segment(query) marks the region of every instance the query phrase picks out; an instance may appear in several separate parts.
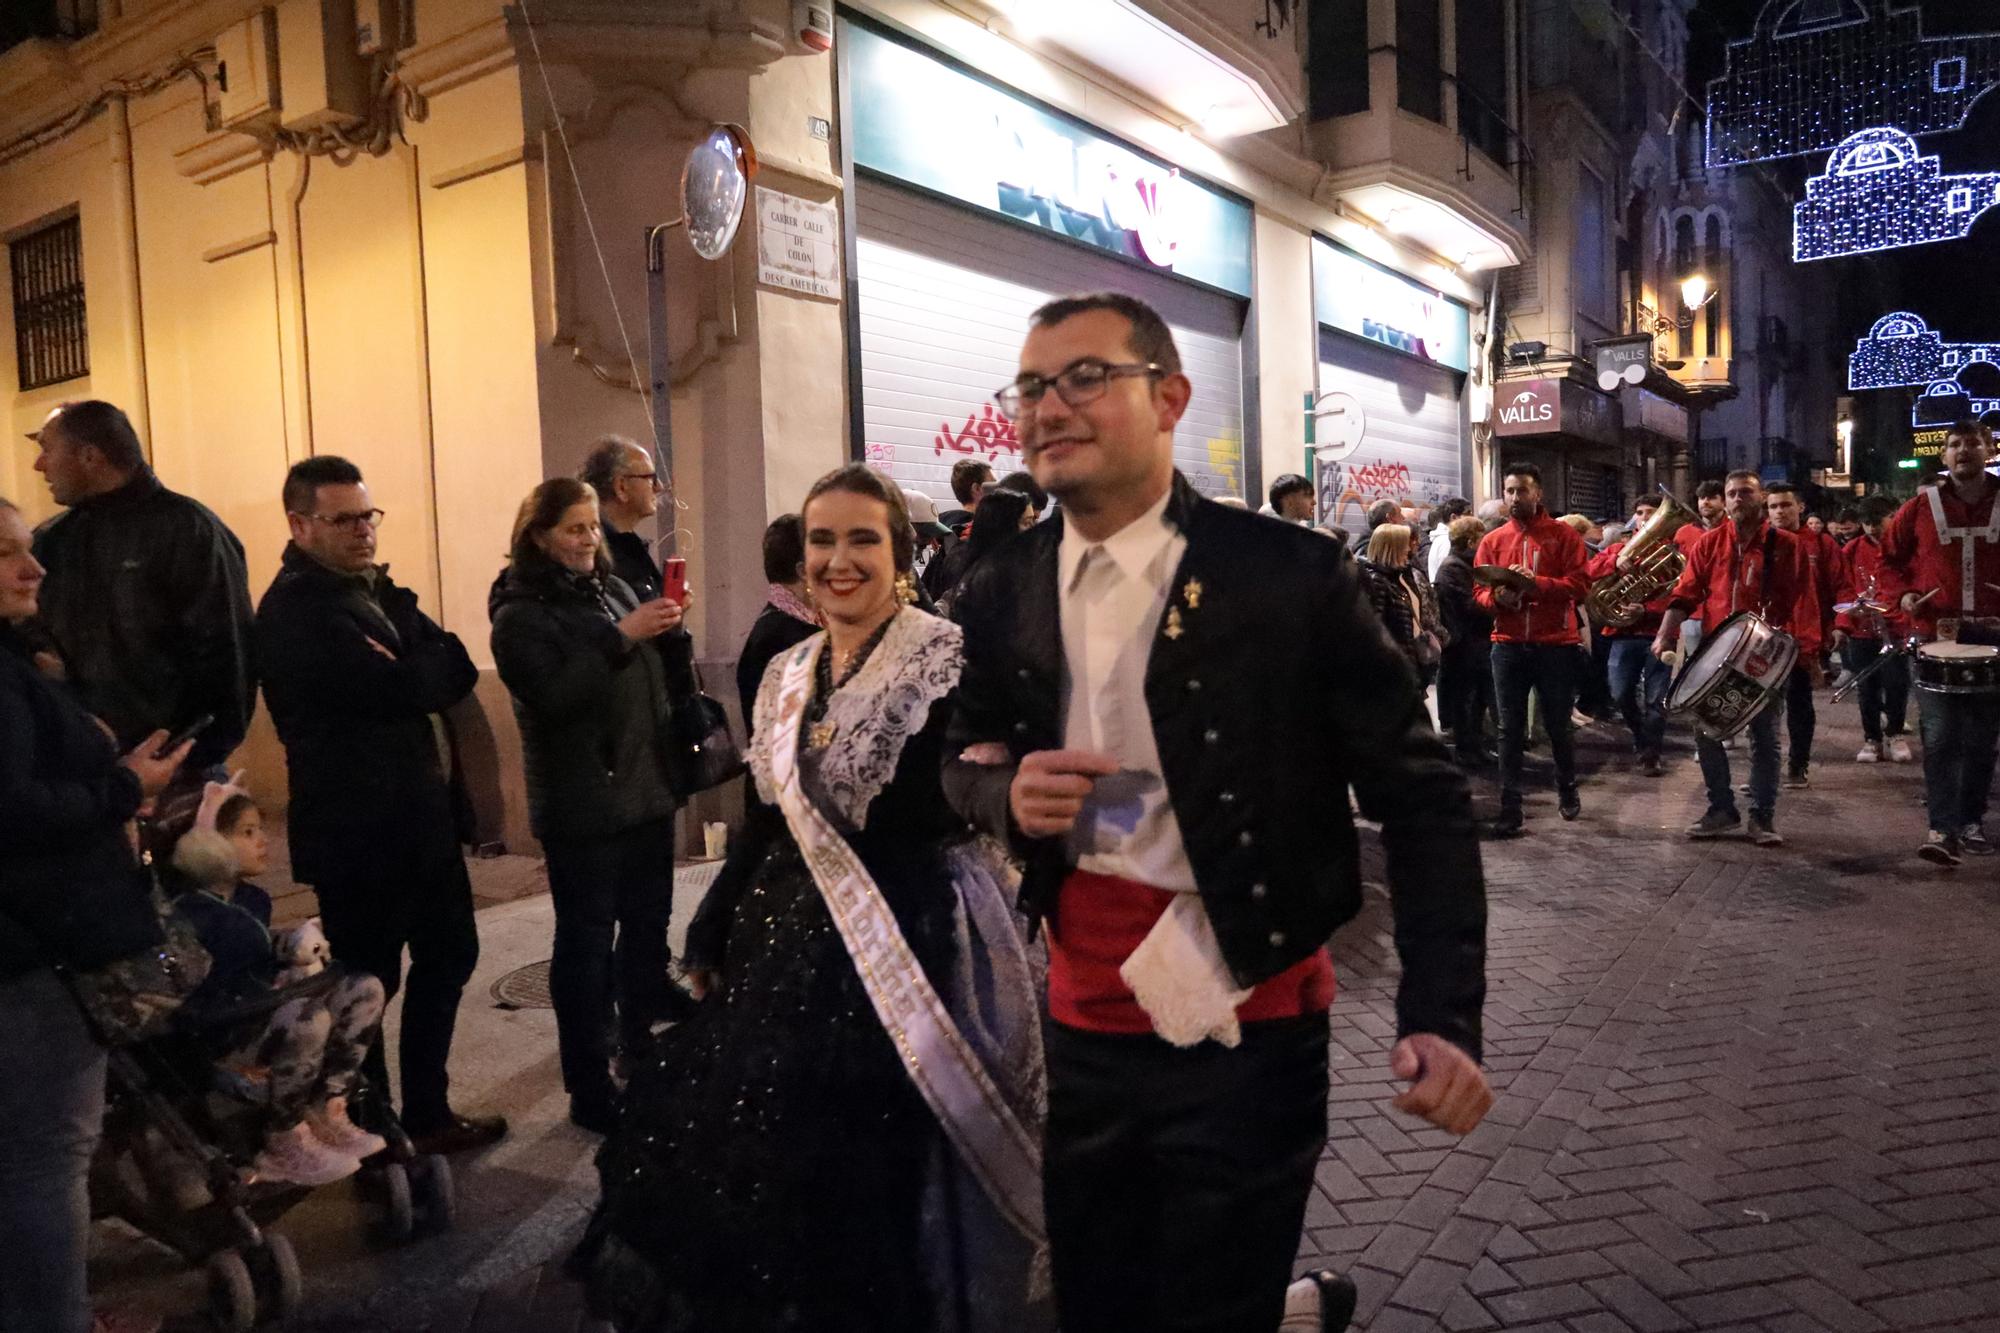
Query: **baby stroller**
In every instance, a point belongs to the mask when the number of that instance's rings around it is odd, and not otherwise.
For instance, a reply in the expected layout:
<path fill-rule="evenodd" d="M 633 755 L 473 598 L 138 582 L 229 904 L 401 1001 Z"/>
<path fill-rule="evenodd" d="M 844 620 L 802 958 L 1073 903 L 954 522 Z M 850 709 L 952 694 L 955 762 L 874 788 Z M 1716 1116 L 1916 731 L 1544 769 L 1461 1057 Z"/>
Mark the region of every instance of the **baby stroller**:
<path fill-rule="evenodd" d="M 301 1309 L 302 1285 L 297 1258 L 287 1238 L 266 1229 L 313 1191 L 305 1186 L 251 1181 L 248 1167 L 260 1145 L 265 1091 L 257 1071 L 219 1069 L 204 1034 L 266 1020 L 276 1008 L 332 981 L 325 974 L 204 1016 L 202 1026 L 110 1049 L 105 1123 L 90 1178 L 93 1217 L 117 1217 L 194 1264 L 206 1264 L 211 1318 L 219 1329 L 240 1333 L 287 1318 Z M 378 1089 L 363 1078 L 351 1098 L 356 1115 L 389 1142 L 353 1179 L 369 1204 L 367 1224 L 374 1242 L 388 1246 L 453 1227 L 456 1199 L 450 1167 L 441 1155 L 418 1155 Z"/>

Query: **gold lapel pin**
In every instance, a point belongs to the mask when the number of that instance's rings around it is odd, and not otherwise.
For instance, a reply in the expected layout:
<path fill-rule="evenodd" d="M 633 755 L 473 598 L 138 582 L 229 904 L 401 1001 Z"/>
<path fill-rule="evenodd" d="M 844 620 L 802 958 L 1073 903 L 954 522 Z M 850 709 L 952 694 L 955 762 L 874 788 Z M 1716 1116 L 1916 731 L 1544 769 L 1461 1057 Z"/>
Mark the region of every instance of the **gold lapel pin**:
<path fill-rule="evenodd" d="M 1169 607 L 1165 627 L 1163 631 L 1164 635 L 1171 640 L 1177 640 L 1184 632 L 1180 611 L 1179 607 Z"/>
<path fill-rule="evenodd" d="M 1186 605 L 1190 610 L 1199 609 L 1204 590 L 1202 583 L 1197 579 L 1190 578 L 1184 585 L 1183 594 Z"/>

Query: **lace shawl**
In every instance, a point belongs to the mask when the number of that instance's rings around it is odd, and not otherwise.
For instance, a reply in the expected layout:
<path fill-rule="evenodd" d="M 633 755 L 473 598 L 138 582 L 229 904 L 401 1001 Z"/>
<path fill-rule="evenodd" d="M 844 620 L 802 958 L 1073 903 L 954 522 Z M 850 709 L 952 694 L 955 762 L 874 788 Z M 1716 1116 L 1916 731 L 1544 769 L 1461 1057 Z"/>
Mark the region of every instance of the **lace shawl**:
<path fill-rule="evenodd" d="M 958 626 L 910 607 L 899 612 L 879 645 L 851 679 L 835 691 L 820 725 L 832 727 L 832 739 L 817 759 L 813 796 L 816 803 L 851 829 L 864 828 L 869 806 L 893 778 L 905 741 L 924 726 L 931 707 L 957 684 L 963 667 L 962 633 Z M 757 726 L 747 758 L 761 799 L 775 805 L 777 795 L 771 768 L 772 729 L 777 719 L 779 686 L 788 662 L 810 659 L 823 650 L 828 637 L 822 631 L 772 660 L 761 682 L 756 703 Z"/>

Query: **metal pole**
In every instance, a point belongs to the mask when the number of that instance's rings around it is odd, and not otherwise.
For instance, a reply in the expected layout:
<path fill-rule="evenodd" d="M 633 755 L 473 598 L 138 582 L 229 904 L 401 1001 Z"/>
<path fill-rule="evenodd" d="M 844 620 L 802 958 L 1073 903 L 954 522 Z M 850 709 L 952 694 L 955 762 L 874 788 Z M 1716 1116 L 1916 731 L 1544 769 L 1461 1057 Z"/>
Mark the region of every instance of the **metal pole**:
<path fill-rule="evenodd" d="M 673 503 L 677 499 L 671 424 L 671 382 L 665 274 L 664 238 L 669 228 L 665 225 L 647 229 L 646 238 L 650 403 L 656 457 L 655 466 L 665 486 L 670 508 L 659 547 L 662 557 L 675 554 L 677 539 Z"/>

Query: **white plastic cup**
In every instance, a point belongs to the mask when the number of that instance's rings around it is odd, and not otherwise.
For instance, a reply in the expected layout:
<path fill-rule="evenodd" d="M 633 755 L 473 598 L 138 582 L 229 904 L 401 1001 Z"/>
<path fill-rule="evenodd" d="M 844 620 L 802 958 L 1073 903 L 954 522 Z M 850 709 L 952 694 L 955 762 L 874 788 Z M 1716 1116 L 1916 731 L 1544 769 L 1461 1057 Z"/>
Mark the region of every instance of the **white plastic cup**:
<path fill-rule="evenodd" d="M 704 838 L 705 854 L 708 859 L 721 859 L 726 855 L 728 838 L 728 825 L 723 822 L 710 822 L 704 824 Z"/>

